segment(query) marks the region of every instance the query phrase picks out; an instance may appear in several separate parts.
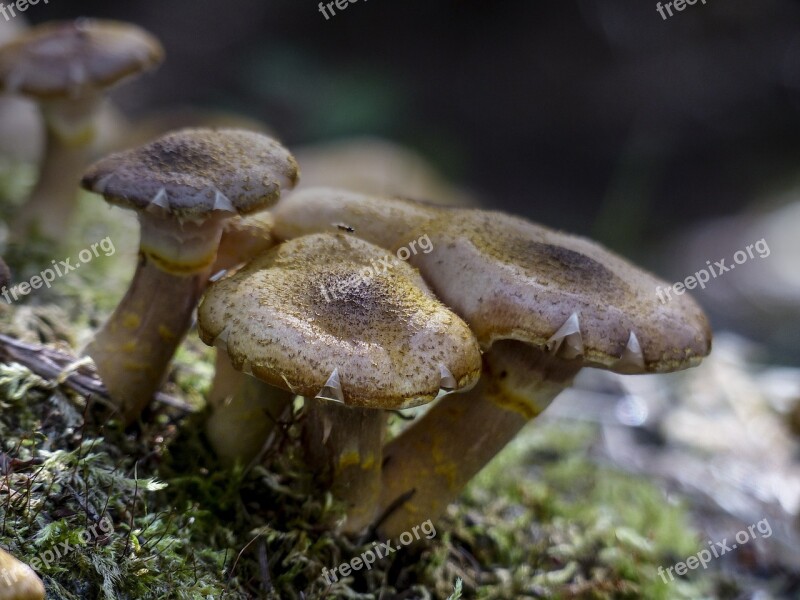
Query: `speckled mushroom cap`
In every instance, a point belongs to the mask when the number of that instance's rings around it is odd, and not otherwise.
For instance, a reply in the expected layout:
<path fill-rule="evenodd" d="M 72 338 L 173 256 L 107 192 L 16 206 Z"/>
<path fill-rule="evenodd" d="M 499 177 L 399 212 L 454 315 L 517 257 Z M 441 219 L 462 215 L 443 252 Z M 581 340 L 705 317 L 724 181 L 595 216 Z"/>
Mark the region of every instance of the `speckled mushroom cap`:
<path fill-rule="evenodd" d="M 163 48 L 156 38 L 138 27 L 120 22 L 82 19 L 76 21 L 47 23 L 31 29 L 0 48 L 0 89 L 41 99 L 53 99 L 80 98 L 110 87 L 126 78 L 156 66 L 163 60 Z"/>
<path fill-rule="evenodd" d="M 114 154 L 95 163 L 85 174 L 82 182 L 83 188 L 103 195 L 109 203 L 136 210 L 157 209 L 181 217 L 201 219 L 213 211 L 246 214 L 265 209 L 277 202 L 283 188 L 293 188 L 299 175 L 298 166 L 289 152 L 275 140 L 261 134 L 236 129 L 186 129 L 165 136 L 144 146 Z"/>
<path fill-rule="evenodd" d="M 462 209 L 425 224 L 434 249 L 430 254 L 419 253 L 411 258 L 431 287 L 444 302 L 469 323 L 483 348 L 489 348 L 496 340 L 513 339 L 541 347 L 563 358 L 583 360 L 586 365 L 627 373 L 666 372 L 694 366 L 710 351 L 711 333 L 707 317 L 687 294 L 662 304 L 656 293 L 658 287 L 670 286 L 590 240 L 555 231 L 503 213 Z"/>
<path fill-rule="evenodd" d="M 234 367 L 276 386 L 304 396 L 324 396 L 352 406 L 393 409 L 415 406 L 434 400 L 443 388 L 447 391 L 469 387 L 478 379 L 481 367 L 479 345 L 465 323 L 433 296 L 415 270 L 370 243 L 343 235 L 319 234 L 298 238 L 274 248 L 236 273 L 211 286 L 198 309 L 198 324 L 201 338 L 209 345 L 219 345 L 227 351 Z"/>
<path fill-rule="evenodd" d="M 406 199 L 374 196 L 332 188 L 319 187 L 298 191 L 283 198 L 273 211 L 275 222 L 274 234 L 280 239 L 285 240 L 312 233 L 323 232 L 352 231 L 356 236 L 385 248 L 392 249 L 408 242 L 411 235 L 428 221 L 444 213 L 446 209 L 435 205 Z"/>

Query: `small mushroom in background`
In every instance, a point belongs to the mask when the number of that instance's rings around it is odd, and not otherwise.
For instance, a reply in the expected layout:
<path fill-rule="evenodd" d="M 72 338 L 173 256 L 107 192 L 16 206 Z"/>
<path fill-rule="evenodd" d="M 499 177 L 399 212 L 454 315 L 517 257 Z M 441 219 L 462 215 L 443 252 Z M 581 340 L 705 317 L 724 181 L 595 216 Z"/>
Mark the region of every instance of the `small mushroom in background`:
<path fill-rule="evenodd" d="M 31 567 L 23 563 L 4 550 L 0 548 L 0 600 L 45 600 L 45 589 L 41 580 Z"/>
<path fill-rule="evenodd" d="M 212 447 L 222 464 L 231 466 L 237 463 L 247 464 L 271 443 L 270 435 L 277 425 L 291 408 L 296 395 L 292 392 L 269 385 L 257 378 L 236 369 L 225 349 L 218 346 L 216 350 L 215 371 L 213 382 L 207 398 L 207 403 L 211 411 L 206 424 L 206 434 Z"/>
<path fill-rule="evenodd" d="M 8 165 L 13 168 L 18 165 L 37 165 L 43 153 L 43 145 L 41 140 L 44 136 L 44 130 L 40 114 L 35 104 L 25 98 L 4 95 L 0 97 L 0 163 L 4 168 Z"/>
<path fill-rule="evenodd" d="M 75 208 L 77 187 L 82 172 L 88 162 L 95 134 L 94 124 L 106 90 L 126 79 L 156 66 L 163 60 L 163 49 L 155 37 L 135 26 L 117 22 L 82 19 L 72 22 L 53 22 L 32 28 L 0 48 L 0 91 L 25 96 L 38 102 L 46 127 L 46 146 L 38 183 L 17 218 L 14 230 L 19 237 L 31 231 L 55 239 L 62 234 Z"/>
<path fill-rule="evenodd" d="M 0 201 L 15 200 L 27 191 L 27 181 L 29 174 L 38 164 L 43 153 L 44 130 L 40 114 L 35 103 L 23 97 L 4 95 L 0 95 Z M 0 19 L 0 46 L 4 45 L 23 32 L 28 26 L 23 16 L 18 14 L 17 18 L 8 20 Z M 8 226 L 4 221 L 0 226 L 0 247 L 4 247 L 8 236 Z M 11 190 L 6 182 L 14 181 Z M 25 170 L 25 176 L 20 176 L 21 168 Z"/>
<path fill-rule="evenodd" d="M 268 208 L 278 200 L 283 189 L 294 187 L 298 174 L 297 165 L 289 152 L 273 139 L 247 131 L 197 129 L 173 133 L 142 147 L 112 155 L 93 165 L 82 179 L 87 190 L 103 195 L 110 204 L 136 211 L 141 227 L 139 261 L 130 288 L 110 318 L 86 348 L 126 424 L 133 422 L 148 404 L 164 378 L 171 357 L 190 325 L 193 312 L 212 272 L 225 220 Z"/>
<path fill-rule="evenodd" d="M 201 340 L 226 350 L 236 369 L 306 398 L 304 437 L 309 462 L 346 508 L 345 531 L 358 532 L 373 522 L 380 489 L 381 449 L 386 410 L 424 405 L 446 392 L 468 389 L 476 381 L 480 371 L 480 353 L 476 340 L 465 323 L 437 300 L 413 268 L 370 243 L 345 235 L 320 234 L 302 237 L 280 245 L 209 288 L 198 309 L 198 324 Z"/>
<path fill-rule="evenodd" d="M 477 202 L 467 190 L 457 187 L 442 177 L 426 159 L 411 149 L 390 141 L 375 137 L 356 137 L 297 148 L 296 154 L 299 163 L 303 165 L 303 182 L 298 189 L 309 189 L 313 187 L 324 186 L 347 189 L 364 194 L 385 195 L 399 194 L 416 198 L 429 198 L 445 205 L 475 206 Z"/>
<path fill-rule="evenodd" d="M 705 314 L 687 295 L 663 305 L 655 292 L 666 284 L 589 240 L 560 233 L 499 212 L 459 209 L 439 209 L 406 200 L 382 200 L 327 190 L 307 191 L 301 201 L 289 197 L 275 211 L 277 235 L 330 229 L 332 220 L 349 223 L 358 235 L 391 248 L 421 234 L 429 236 L 432 251 L 413 254 L 409 259 L 439 298 L 469 324 L 484 351 L 484 375 L 478 387 L 463 396 L 443 398 L 426 414 L 386 446 L 380 509 L 384 511 L 413 490 L 415 494 L 381 524 L 382 535 L 394 536 L 424 519 L 437 518 L 469 480 L 533 418 L 546 408 L 582 367 L 595 367 L 623 373 L 669 372 L 695 366 L 710 351 L 711 333 Z"/>

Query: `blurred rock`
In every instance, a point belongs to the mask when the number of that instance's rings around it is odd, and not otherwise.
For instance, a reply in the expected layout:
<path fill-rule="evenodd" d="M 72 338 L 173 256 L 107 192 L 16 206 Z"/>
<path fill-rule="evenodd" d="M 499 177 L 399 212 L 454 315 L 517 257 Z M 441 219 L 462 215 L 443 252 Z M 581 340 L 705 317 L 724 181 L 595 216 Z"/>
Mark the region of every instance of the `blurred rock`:
<path fill-rule="evenodd" d="M 664 272 L 675 281 L 682 281 L 687 277 L 724 259 L 726 267 L 735 267 L 709 280 L 704 289 L 695 288 L 691 293 L 711 315 L 716 326 L 739 331 L 758 342 L 768 344 L 775 361 L 785 364 L 800 364 L 800 350 L 796 343 L 800 336 L 800 225 L 800 203 L 794 200 L 778 202 L 779 207 L 769 211 L 725 217 L 696 226 L 671 244 L 663 254 Z M 735 264 L 734 255 L 756 244 L 760 244 L 743 264 Z"/>

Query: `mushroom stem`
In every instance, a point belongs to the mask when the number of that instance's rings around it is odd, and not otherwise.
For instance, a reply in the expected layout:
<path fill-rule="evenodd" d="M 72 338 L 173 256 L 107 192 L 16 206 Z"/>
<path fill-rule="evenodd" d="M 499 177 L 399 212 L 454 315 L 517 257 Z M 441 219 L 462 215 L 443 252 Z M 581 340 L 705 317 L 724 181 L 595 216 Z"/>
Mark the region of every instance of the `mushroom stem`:
<path fill-rule="evenodd" d="M 233 464 L 238 460 L 245 464 L 253 459 L 259 452 L 284 411 L 291 405 L 295 395 L 270 385 L 254 377 L 237 371 L 233 366 L 225 349 L 217 348 L 216 370 L 208 401 L 212 411 L 206 424 L 206 431 L 210 442 L 216 453 L 225 464 Z"/>
<path fill-rule="evenodd" d="M 386 419 L 383 411 L 374 409 L 354 408 L 326 400 L 307 399 L 304 433 L 304 441 L 308 463 L 324 484 L 329 486 L 334 497 L 345 504 L 346 520 L 341 529 L 347 533 L 358 533 L 370 525 L 374 517 L 380 493 L 381 477 L 381 448 Z"/>
<path fill-rule="evenodd" d="M 163 271 L 144 255 L 140 254 L 139 263 L 130 288 L 111 316 L 86 349 L 86 353 L 94 360 L 99 374 L 111 397 L 117 405 L 126 424 L 132 423 L 149 403 L 163 381 L 169 362 L 191 323 L 192 313 L 208 279 L 208 271 L 180 276 Z"/>
<path fill-rule="evenodd" d="M 38 180 L 28 200 L 16 218 L 14 231 L 20 236 L 30 231 L 50 239 L 56 239 L 63 235 L 76 208 L 81 175 L 90 158 L 91 144 L 94 138 L 94 129 L 92 117 L 96 109 L 96 102 L 92 100 L 65 107 L 63 103 L 54 103 L 50 106 L 43 106 L 42 111 L 46 125 L 45 155 L 42 162 Z"/>
<path fill-rule="evenodd" d="M 409 499 L 387 515 L 379 527 L 381 535 L 391 538 L 428 519 L 436 520 L 442 515 L 449 503 L 455 500 L 470 480 L 510 442 L 529 421 L 539 415 L 571 381 L 580 368 L 578 364 L 558 358 L 516 341 L 497 341 L 484 358 L 484 373 L 477 386 L 465 394 L 451 394 L 443 398 L 427 413 L 387 445 L 383 450 L 384 464 L 381 479 L 381 495 L 378 514 L 383 514 L 400 498 L 413 493 Z"/>

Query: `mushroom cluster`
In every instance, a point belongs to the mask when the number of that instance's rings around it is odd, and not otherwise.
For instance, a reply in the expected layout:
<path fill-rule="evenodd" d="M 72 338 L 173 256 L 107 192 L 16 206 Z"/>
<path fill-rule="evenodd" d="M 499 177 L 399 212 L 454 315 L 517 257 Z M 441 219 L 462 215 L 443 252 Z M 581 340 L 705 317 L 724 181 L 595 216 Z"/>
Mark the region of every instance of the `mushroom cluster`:
<path fill-rule="evenodd" d="M 113 22 L 83 20 L 39 26 L 0 48 L 0 89 L 37 100 L 47 128 L 46 154 L 37 186 L 18 219 L 16 233 L 34 230 L 53 238 L 62 232 L 72 211 L 76 184 L 137 215 L 140 226 L 138 261 L 130 288 L 85 349 L 120 420 L 126 426 L 138 421 L 166 378 L 171 360 L 196 318 L 200 340 L 217 350 L 216 373 L 208 398 L 207 439 L 223 463 L 252 462 L 274 439 L 274 426 L 302 400 L 301 437 L 305 458 L 318 483 L 342 504 L 345 516 L 335 526 L 352 535 L 371 530 L 393 538 L 421 523 L 438 519 L 470 480 L 587 367 L 627 374 L 671 372 L 695 366 L 711 351 L 711 330 L 703 312 L 687 294 L 662 304 L 654 291 L 668 285 L 594 242 L 499 212 L 439 205 L 328 188 L 311 188 L 286 195 L 299 181 L 299 166 L 289 151 L 268 135 L 243 129 L 184 128 L 86 165 L 96 111 L 106 89 L 160 63 L 164 52 L 156 39 L 136 27 Z M 0 568 L 19 574 L 17 597 L 43 597 L 42 585 L 30 569 L 0 550 Z M 431 405 L 394 439 L 385 439 L 388 412 Z M 424 253 L 407 249 L 422 238 L 428 241 Z M 0 258 L 0 288 L 11 276 Z"/>
<path fill-rule="evenodd" d="M 653 296 L 660 281 L 591 241 L 554 231 L 502 213 L 473 209 L 446 208 L 402 199 L 377 198 L 345 191 L 320 188 L 299 192 L 280 203 L 275 212 L 275 234 L 280 240 L 333 230 L 345 222 L 354 235 L 393 250 L 422 233 L 430 238 L 434 251 L 412 255 L 409 260 L 441 301 L 467 322 L 483 351 L 483 374 L 478 386 L 465 394 L 444 396 L 430 411 L 385 447 L 379 515 L 387 513 L 380 530 L 389 537 L 400 533 L 421 520 L 438 517 L 472 477 L 512 439 L 528 421 L 542 412 L 584 366 L 632 374 L 676 371 L 697 365 L 710 350 L 711 332 L 705 315 L 689 296 L 665 306 Z"/>

